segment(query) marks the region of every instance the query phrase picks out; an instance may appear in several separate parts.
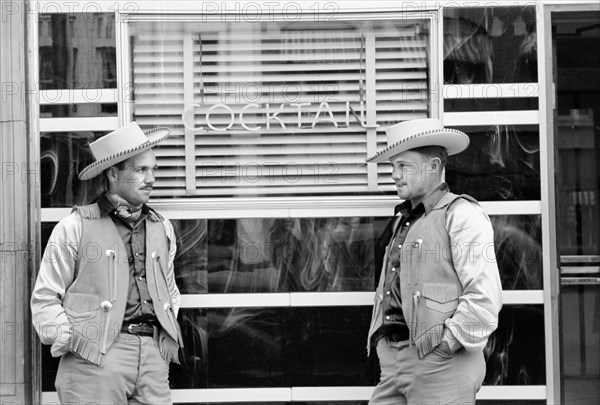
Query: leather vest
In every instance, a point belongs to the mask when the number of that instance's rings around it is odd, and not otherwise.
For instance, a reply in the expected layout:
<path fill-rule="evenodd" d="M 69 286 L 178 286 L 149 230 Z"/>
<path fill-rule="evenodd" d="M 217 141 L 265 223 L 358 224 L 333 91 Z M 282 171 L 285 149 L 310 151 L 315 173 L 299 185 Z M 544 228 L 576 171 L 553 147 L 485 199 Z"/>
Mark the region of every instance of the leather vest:
<path fill-rule="evenodd" d="M 471 196 L 448 193 L 443 196 L 429 213 L 425 214 L 412 225 L 401 248 L 400 268 L 393 282 L 399 282 L 401 287 L 402 310 L 410 332 L 410 345 L 415 344 L 420 358 L 432 351 L 442 340 L 445 320 L 453 316 L 463 289 L 451 259 L 458 249 L 462 250 L 466 247 L 452 246 L 445 225 L 446 213 L 451 204 L 461 197 L 477 204 Z M 368 351 L 370 351 L 371 338 L 383 323 L 383 279 L 391 246 L 388 246 L 379 285 L 376 291 L 372 319 L 368 337 Z"/>
<path fill-rule="evenodd" d="M 97 203 L 72 209 L 79 213 L 82 219 L 82 235 L 79 243 L 75 279 L 66 292 L 62 303 L 71 325 L 72 333 L 70 350 L 85 359 L 98 365 L 102 365 L 103 357 L 114 342 L 118 339 L 124 316 L 129 284 L 129 265 L 125 246 L 110 216 L 101 217 Z M 181 334 L 175 315 L 166 278 L 169 253 L 169 242 L 166 235 L 162 217 L 151 210 L 146 221 L 146 278 L 155 313 L 160 324 L 159 347 L 165 360 L 178 362 L 177 351 L 181 345 Z"/>

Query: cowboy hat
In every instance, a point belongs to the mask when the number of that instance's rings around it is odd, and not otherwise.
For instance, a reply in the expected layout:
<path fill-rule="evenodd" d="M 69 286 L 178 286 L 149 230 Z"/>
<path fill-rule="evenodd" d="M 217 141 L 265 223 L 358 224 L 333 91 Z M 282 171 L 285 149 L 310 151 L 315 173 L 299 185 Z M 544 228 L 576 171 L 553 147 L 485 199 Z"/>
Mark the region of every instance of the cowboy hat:
<path fill-rule="evenodd" d="M 428 118 L 424 119 L 409 120 L 395 124 L 387 128 L 386 132 L 388 146 L 373 156 L 366 159 L 367 162 L 381 162 L 404 151 L 425 146 L 439 146 L 444 147 L 447 151 L 448 155 L 453 155 L 461 152 L 467 148 L 469 144 L 469 139 L 468 135 L 461 131 L 453 129 L 444 128 L 441 122 L 437 119 Z"/>
<path fill-rule="evenodd" d="M 88 180 L 93 178 L 100 174 L 106 169 L 133 156 L 151 148 L 165 139 L 170 133 L 170 129 L 162 127 L 143 132 L 136 122 L 131 123 L 107 134 L 89 144 L 92 154 L 96 158 L 94 162 L 83 169 L 79 174 L 79 180 Z"/>

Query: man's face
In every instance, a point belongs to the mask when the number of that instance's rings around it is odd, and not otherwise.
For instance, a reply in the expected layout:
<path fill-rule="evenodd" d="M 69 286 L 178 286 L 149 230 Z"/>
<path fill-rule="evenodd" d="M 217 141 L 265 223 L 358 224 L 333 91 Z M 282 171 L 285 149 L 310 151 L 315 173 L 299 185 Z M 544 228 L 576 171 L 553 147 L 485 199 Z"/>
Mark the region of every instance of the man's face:
<path fill-rule="evenodd" d="M 154 172 L 157 168 L 155 155 L 152 150 L 148 150 L 125 160 L 121 166 L 123 169 L 114 168 L 109 175 L 111 183 L 111 192 L 126 200 L 130 205 L 137 206 L 148 202 L 155 180 Z"/>
<path fill-rule="evenodd" d="M 393 167 L 392 178 L 396 186 L 399 197 L 404 200 L 409 200 L 417 202 L 427 195 L 436 188 L 439 183 L 438 180 L 439 158 L 428 158 L 420 153 L 409 150 L 393 156 L 389 159 Z"/>

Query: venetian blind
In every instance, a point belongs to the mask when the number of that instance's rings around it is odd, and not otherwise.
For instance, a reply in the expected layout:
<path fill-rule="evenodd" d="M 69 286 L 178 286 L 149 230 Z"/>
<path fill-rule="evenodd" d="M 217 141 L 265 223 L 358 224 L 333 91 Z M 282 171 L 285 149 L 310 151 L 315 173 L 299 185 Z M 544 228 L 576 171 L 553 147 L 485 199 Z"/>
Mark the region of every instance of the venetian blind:
<path fill-rule="evenodd" d="M 389 178 L 389 165 L 365 164 L 364 159 L 386 145 L 384 129 L 391 124 L 403 120 L 428 116 L 428 30 L 425 22 L 401 20 L 383 21 L 308 22 L 218 23 L 144 22 L 132 23 L 132 77 L 135 88 L 134 118 L 144 128 L 167 126 L 173 131 L 168 140 L 156 150 L 160 168 L 154 193 L 158 197 L 205 196 L 334 195 L 390 192 L 394 190 Z"/>

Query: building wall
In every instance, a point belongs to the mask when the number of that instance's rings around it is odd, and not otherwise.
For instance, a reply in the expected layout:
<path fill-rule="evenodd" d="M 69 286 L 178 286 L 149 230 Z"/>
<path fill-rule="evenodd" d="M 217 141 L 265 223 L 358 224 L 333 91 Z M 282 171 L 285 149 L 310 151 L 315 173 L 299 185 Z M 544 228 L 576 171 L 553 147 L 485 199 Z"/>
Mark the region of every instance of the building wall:
<path fill-rule="evenodd" d="M 0 402 L 5 403 L 32 403 L 34 391 L 34 373 L 35 355 L 31 353 L 34 346 L 28 300 L 34 269 L 35 254 L 34 231 L 39 212 L 34 212 L 35 202 L 33 189 L 38 183 L 38 174 L 29 156 L 31 146 L 28 128 L 28 106 L 26 102 L 26 43 L 25 14 L 18 3 L 8 3 L 3 1 L 0 5 L 0 90 L 1 95 L 0 112 L 0 316 Z"/>

